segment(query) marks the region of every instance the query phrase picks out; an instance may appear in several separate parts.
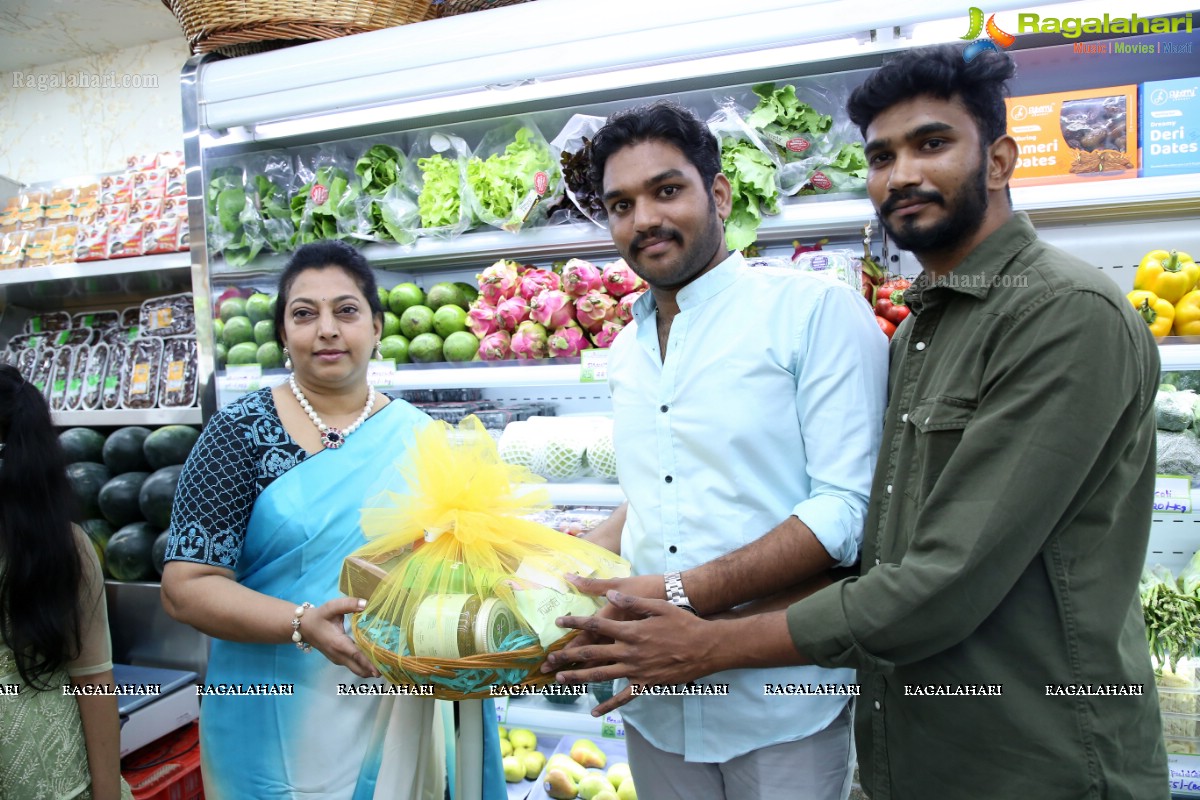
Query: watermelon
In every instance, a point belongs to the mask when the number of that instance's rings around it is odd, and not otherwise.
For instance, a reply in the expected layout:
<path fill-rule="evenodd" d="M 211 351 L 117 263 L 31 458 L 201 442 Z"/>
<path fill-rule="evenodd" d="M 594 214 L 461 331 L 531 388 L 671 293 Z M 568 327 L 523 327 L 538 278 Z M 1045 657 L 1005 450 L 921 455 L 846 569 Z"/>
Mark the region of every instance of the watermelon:
<path fill-rule="evenodd" d="M 156 575 L 152 555 L 153 547 L 159 532 L 158 528 L 148 522 L 137 522 L 121 527 L 108 541 L 105 552 L 107 565 L 114 579 L 121 581 L 141 581 L 154 579 Z"/>
<path fill-rule="evenodd" d="M 156 538 L 152 548 L 152 559 L 154 567 L 160 577 L 163 573 L 165 562 L 165 554 L 169 537 L 170 530 L 164 530 Z"/>
<path fill-rule="evenodd" d="M 105 518 L 118 528 L 143 519 L 139 504 L 139 496 L 142 485 L 149 476 L 147 472 L 127 472 L 110 479 L 100 490 L 98 500 L 100 510 Z"/>
<path fill-rule="evenodd" d="M 112 477 L 110 470 L 102 464 L 85 461 L 71 464 L 67 467 L 66 475 L 77 499 L 80 518 L 93 518 L 100 516 L 100 508 L 98 504 L 98 496 L 102 488 Z"/>
<path fill-rule="evenodd" d="M 147 428 L 136 426 L 119 429 L 110 435 L 103 445 L 103 461 L 115 476 L 125 473 L 145 471 L 149 469 L 149 465 L 144 454 L 143 445 L 150 432 Z"/>
<path fill-rule="evenodd" d="M 180 474 L 183 468 L 181 464 L 162 468 L 151 474 L 140 487 L 138 499 L 138 504 L 143 517 L 161 529 L 169 526 L 173 501 Z"/>
<path fill-rule="evenodd" d="M 97 431 L 87 428 L 70 428 L 59 434 L 59 441 L 66 457 L 67 463 L 88 462 L 103 463 L 102 453 L 105 437 Z"/>
<path fill-rule="evenodd" d="M 151 469 L 158 470 L 168 466 L 184 464 L 189 453 L 199 437 L 199 432 L 193 427 L 182 425 L 168 425 L 153 431 L 145 440 L 143 444 L 144 455 Z"/>
<path fill-rule="evenodd" d="M 105 577 L 111 577 L 107 569 L 105 553 L 107 543 L 114 533 L 112 526 L 104 519 L 95 518 L 85 520 L 81 526 L 96 550 Z"/>

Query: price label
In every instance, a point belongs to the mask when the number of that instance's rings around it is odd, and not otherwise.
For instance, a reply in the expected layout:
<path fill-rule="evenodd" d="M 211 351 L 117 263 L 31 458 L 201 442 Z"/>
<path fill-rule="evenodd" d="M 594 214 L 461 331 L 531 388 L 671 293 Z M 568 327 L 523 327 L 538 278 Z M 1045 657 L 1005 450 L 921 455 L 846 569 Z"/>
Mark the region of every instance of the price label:
<path fill-rule="evenodd" d="M 130 394 L 135 395 L 139 395 L 148 393 L 150 381 L 150 364 L 147 362 L 135 363 L 130 376 Z"/>
<path fill-rule="evenodd" d="M 161 329 L 168 328 L 172 325 L 173 319 L 173 309 L 170 307 L 156 309 L 154 317 L 154 325 L 155 329 Z"/>
<path fill-rule="evenodd" d="M 1170 785 L 1173 793 L 1190 796 L 1200 796 L 1200 756 L 1181 754 L 1168 754 L 1168 761 Z"/>
<path fill-rule="evenodd" d="M 601 728 L 601 734 L 603 738 L 625 740 L 625 731 L 623 726 L 623 722 L 618 712 L 608 712 L 603 718 Z"/>
<path fill-rule="evenodd" d="M 1191 512 L 1191 480 L 1189 476 L 1169 475 L 1157 475 L 1154 492 L 1153 509 L 1154 513 L 1169 513 L 1186 514 Z"/>
<path fill-rule="evenodd" d="M 609 349 L 590 349 L 581 351 L 581 365 L 580 382 L 584 383 L 597 382 L 607 382 L 608 361 Z"/>
<path fill-rule="evenodd" d="M 494 704 L 497 717 L 497 724 L 501 725 L 506 724 L 507 720 L 508 707 L 509 703 L 509 698 L 504 696 L 494 698 Z"/>
<path fill-rule="evenodd" d="M 377 388 L 388 388 L 396 384 L 395 372 L 395 359 L 383 359 L 381 360 L 371 360 L 368 366 L 367 381 L 370 386 Z"/>
<path fill-rule="evenodd" d="M 177 393 L 182 391 L 184 387 L 185 369 L 185 362 L 181 361 L 173 361 L 169 363 L 166 380 L 166 385 L 168 393 Z"/>
<path fill-rule="evenodd" d="M 248 365 L 232 365 L 227 367 L 223 387 L 225 391 L 243 393 L 254 391 L 260 388 L 262 376 L 262 367 L 256 363 Z"/>

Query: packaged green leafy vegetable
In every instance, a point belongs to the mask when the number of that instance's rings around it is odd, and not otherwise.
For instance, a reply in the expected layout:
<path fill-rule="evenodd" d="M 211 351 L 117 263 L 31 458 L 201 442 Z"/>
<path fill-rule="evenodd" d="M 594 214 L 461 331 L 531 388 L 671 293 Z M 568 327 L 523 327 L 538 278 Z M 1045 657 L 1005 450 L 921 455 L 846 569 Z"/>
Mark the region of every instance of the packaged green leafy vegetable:
<path fill-rule="evenodd" d="M 268 153 L 251 159 L 248 165 L 247 190 L 260 218 L 266 247 L 280 254 L 290 250 L 294 231 L 288 192 L 289 187 L 293 184 L 294 174 L 291 157 L 284 153 Z"/>
<path fill-rule="evenodd" d="M 552 153 L 558 162 L 562 176 L 558 188 L 550 191 L 551 198 L 547 213 L 551 223 L 561 220 L 569 222 L 585 219 L 603 227 L 606 216 L 602 202 L 592 186 L 590 178 L 590 141 L 606 120 L 598 116 L 577 114 L 572 116 L 565 126 L 550 144 Z M 552 201 L 561 194 L 561 199 L 557 202 Z"/>
<path fill-rule="evenodd" d="M 310 160 L 300 159 L 296 179 L 300 185 L 291 199 L 291 215 L 295 231 L 294 241 L 296 245 L 325 240 L 349 238 L 357 228 L 357 199 L 361 192 L 357 175 L 353 171 L 352 162 L 335 148 L 321 148 Z"/>
<path fill-rule="evenodd" d="M 406 189 L 416 198 L 419 235 L 446 238 L 457 236 L 469 228 L 473 221 L 465 201 L 466 165 L 471 153 L 464 140 L 452 134 L 434 131 L 419 132 L 410 150 L 403 176 Z"/>
<path fill-rule="evenodd" d="M 821 143 L 833 127 L 832 115 L 821 113 L 798 97 L 796 87 L 789 84 L 779 87 L 772 83 L 754 85 L 751 90 L 760 99 L 745 120 L 773 150 L 782 162 L 800 161 L 815 155 Z"/>
<path fill-rule="evenodd" d="M 419 218 L 416 200 L 404 185 L 402 178 L 408 160 L 398 149 L 387 144 L 379 143 L 370 147 L 355 163 L 355 172 L 361 182 L 362 190 L 355 202 L 355 222 L 350 235 L 361 240 L 409 245 L 415 242 Z"/>
<path fill-rule="evenodd" d="M 863 145 L 858 142 L 842 144 L 834 156 L 811 170 L 797 193 L 799 196 L 856 192 L 861 192 L 865 190 L 868 167 Z"/>
<path fill-rule="evenodd" d="M 216 167 L 209 180 L 206 191 L 207 236 L 210 253 L 214 256 L 221 256 L 227 264 L 233 267 L 242 267 L 252 261 L 262 249 L 264 242 L 262 224 L 254 203 L 248 200 L 242 167 L 233 166 Z"/>
<path fill-rule="evenodd" d="M 487 132 L 467 165 L 467 194 L 471 212 L 483 223 L 512 232 L 545 219 L 546 206 L 540 205 L 560 179 L 561 171 L 553 156 L 549 145 L 531 120 L 515 120 Z"/>
<path fill-rule="evenodd" d="M 732 249 L 742 251 L 753 244 L 764 215 L 778 214 L 780 193 L 777 181 L 778 163 L 761 141 L 743 121 L 744 110 L 731 103 L 725 103 L 706 123 L 721 144 L 721 170 L 730 182 L 732 190 L 732 208 L 725 225 L 726 243 Z"/>

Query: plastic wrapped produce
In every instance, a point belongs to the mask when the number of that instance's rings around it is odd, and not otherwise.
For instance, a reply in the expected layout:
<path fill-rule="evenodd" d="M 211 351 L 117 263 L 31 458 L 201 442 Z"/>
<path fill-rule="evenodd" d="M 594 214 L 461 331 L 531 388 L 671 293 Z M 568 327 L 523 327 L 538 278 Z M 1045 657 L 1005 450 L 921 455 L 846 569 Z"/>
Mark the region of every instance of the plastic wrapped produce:
<path fill-rule="evenodd" d="M 110 348 L 108 344 L 100 343 L 89 348 L 85 366 L 82 371 L 83 384 L 79 402 L 77 406 L 78 410 L 97 410 L 102 408 L 102 398 L 105 377 L 108 371 Z"/>
<path fill-rule="evenodd" d="M 95 311 L 77 313 L 72 316 L 72 328 L 89 328 L 100 330 L 119 326 L 121 317 L 118 311 Z"/>
<path fill-rule="evenodd" d="M 138 324 L 142 336 L 175 336 L 185 334 L 195 334 L 194 298 L 191 292 L 145 300 L 141 307 Z"/>
<path fill-rule="evenodd" d="M 183 408 L 192 406 L 196 403 L 197 385 L 197 342 L 193 336 L 179 336 L 163 338 L 163 348 L 161 377 L 158 395 L 160 406 L 166 408 Z"/>
<path fill-rule="evenodd" d="M 83 392 L 84 374 L 92 347 L 78 347 L 68 376 L 61 410 L 79 410 Z"/>
<path fill-rule="evenodd" d="M 63 311 L 43 312 L 30 317 L 25 323 L 24 332 L 37 334 L 42 333 L 62 331 L 72 328 L 72 318 L 70 313 Z"/>
<path fill-rule="evenodd" d="M 57 355 L 57 348 L 44 345 L 38 353 L 32 374 L 28 380 L 42 393 L 49 399 L 50 384 Z"/>
<path fill-rule="evenodd" d="M 16 365 L 22 376 L 27 381 L 31 381 L 36 372 L 39 360 L 40 347 L 27 347 L 19 351 Z"/>
<path fill-rule="evenodd" d="M 157 337 L 141 337 L 131 341 L 128 346 L 128 354 L 126 360 L 126 369 L 122 377 L 121 404 L 124 409 L 144 409 L 153 408 L 157 405 L 158 389 L 162 379 L 161 374 L 164 347 L 163 340 Z"/>
<path fill-rule="evenodd" d="M 56 348 L 51 375 L 49 381 L 48 401 L 52 411 L 59 411 L 66 410 L 68 383 L 74 370 L 80 348 L 72 346 L 62 346 Z"/>

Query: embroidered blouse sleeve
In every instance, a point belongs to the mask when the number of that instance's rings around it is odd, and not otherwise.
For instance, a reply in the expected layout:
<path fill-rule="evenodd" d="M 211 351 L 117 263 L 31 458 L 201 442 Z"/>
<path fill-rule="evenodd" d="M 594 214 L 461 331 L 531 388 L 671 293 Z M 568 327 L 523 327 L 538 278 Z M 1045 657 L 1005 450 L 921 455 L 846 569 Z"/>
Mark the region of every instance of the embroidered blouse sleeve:
<path fill-rule="evenodd" d="M 215 415 L 206 426 L 186 462 L 179 481 L 174 502 L 165 560 L 191 562 L 236 569 L 251 512 L 258 493 L 253 443 L 249 427 L 232 406 Z"/>

